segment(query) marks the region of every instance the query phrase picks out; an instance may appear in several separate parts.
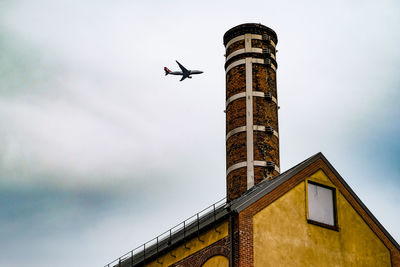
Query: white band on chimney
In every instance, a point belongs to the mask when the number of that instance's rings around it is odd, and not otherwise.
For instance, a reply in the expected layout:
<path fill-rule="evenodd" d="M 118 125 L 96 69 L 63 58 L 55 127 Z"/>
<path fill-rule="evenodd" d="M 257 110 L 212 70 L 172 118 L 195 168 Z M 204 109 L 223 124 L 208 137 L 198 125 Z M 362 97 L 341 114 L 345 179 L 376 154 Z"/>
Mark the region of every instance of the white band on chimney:
<path fill-rule="evenodd" d="M 257 166 L 266 167 L 268 162 L 266 161 L 254 161 L 254 166 Z M 279 166 L 278 168 L 276 164 L 274 164 L 274 170 L 279 173 L 280 173 L 280 171 Z"/>
<path fill-rule="evenodd" d="M 242 59 L 235 61 L 230 64 L 227 68 L 226 71 L 226 75 L 229 71 L 229 70 L 235 67 L 240 65 L 245 64 L 245 59 Z"/>
<path fill-rule="evenodd" d="M 262 54 L 263 52 L 262 48 L 251 48 L 248 50 L 247 50 L 243 48 L 244 49 L 240 49 L 236 50 L 230 54 L 226 57 L 226 61 L 227 61 L 231 58 L 237 55 L 239 55 L 245 53 L 251 52 L 254 53 L 258 53 Z"/>
<path fill-rule="evenodd" d="M 226 140 L 227 140 L 232 136 L 238 133 L 243 132 L 247 132 L 247 128 L 246 126 L 242 126 L 240 127 L 234 128 L 234 129 L 228 132 L 226 136 Z M 267 127 L 259 125 L 253 125 L 253 131 L 262 131 L 262 132 L 266 131 Z M 273 135 L 275 135 L 278 139 L 279 137 L 279 135 L 277 131 L 273 129 Z"/>
<path fill-rule="evenodd" d="M 230 40 L 226 45 L 226 49 L 230 48 L 229 47 L 229 46 L 238 41 L 245 39 L 245 35 L 240 35 Z M 262 40 L 262 35 L 254 34 L 249 34 L 251 38 L 251 39 Z M 270 44 L 274 47 L 276 47 L 276 44 L 271 40 L 270 39 Z"/>
<path fill-rule="evenodd" d="M 247 167 L 247 163 L 248 162 L 244 161 L 232 165 L 227 169 L 226 174 L 227 175 L 231 172 L 240 168 Z M 254 166 L 259 167 L 266 167 L 268 164 L 268 162 L 266 161 L 254 161 Z M 280 171 L 279 167 L 276 166 L 276 164 L 274 164 L 274 170 L 279 173 L 280 173 Z"/>
<path fill-rule="evenodd" d="M 238 41 L 244 40 L 245 39 L 245 35 L 241 35 L 239 36 L 238 36 L 232 39 L 227 43 L 225 47 L 227 48 L 225 49 L 229 48 L 229 46 Z M 261 40 L 262 38 L 262 36 L 261 35 L 253 34 L 249 34 L 251 37 L 251 39 L 257 39 Z"/>
<path fill-rule="evenodd" d="M 246 94 L 245 92 L 241 92 L 241 93 L 236 94 L 228 98 L 226 102 L 226 107 L 233 101 L 239 99 L 239 98 L 243 98 L 247 95 Z"/>
<path fill-rule="evenodd" d="M 244 98 L 246 95 L 245 91 L 240 93 L 236 94 L 230 97 L 226 102 L 226 107 L 232 102 L 240 98 Z M 253 97 L 265 97 L 265 93 L 264 92 L 254 91 L 253 92 Z M 277 99 L 273 96 L 271 96 L 272 100 L 276 105 L 277 103 Z"/>
<path fill-rule="evenodd" d="M 242 168 L 247 166 L 247 162 L 244 161 L 244 162 L 237 163 L 232 165 L 227 169 L 226 174 L 227 175 L 231 172 L 237 169 Z"/>
<path fill-rule="evenodd" d="M 240 49 L 236 50 L 230 54 L 226 57 L 226 62 L 233 57 L 244 53 L 253 53 L 264 54 L 262 48 L 251 48 L 248 50 L 247 51 L 244 47 L 243 49 Z M 276 59 L 273 53 L 268 53 L 270 57 L 276 60 Z"/>
<path fill-rule="evenodd" d="M 253 130 L 256 131 L 266 131 L 267 129 L 267 127 L 265 126 L 255 125 L 254 127 L 253 125 Z M 273 134 L 274 135 L 278 138 L 279 138 L 279 135 L 277 131 L 273 129 L 272 128 Z"/>
<path fill-rule="evenodd" d="M 241 132 L 246 132 L 246 128 L 247 130 L 246 126 L 242 126 L 240 127 L 234 128 L 234 129 L 228 132 L 226 136 L 226 140 L 228 140 L 231 136 Z"/>
<path fill-rule="evenodd" d="M 276 67 L 271 63 L 269 59 L 253 58 L 249 58 L 251 61 L 251 63 L 266 64 L 266 62 L 270 62 L 268 63 L 267 63 L 270 67 L 276 71 Z M 233 68 L 235 67 L 246 63 L 246 60 L 244 59 L 240 59 L 231 63 L 226 69 L 226 74 Z"/>

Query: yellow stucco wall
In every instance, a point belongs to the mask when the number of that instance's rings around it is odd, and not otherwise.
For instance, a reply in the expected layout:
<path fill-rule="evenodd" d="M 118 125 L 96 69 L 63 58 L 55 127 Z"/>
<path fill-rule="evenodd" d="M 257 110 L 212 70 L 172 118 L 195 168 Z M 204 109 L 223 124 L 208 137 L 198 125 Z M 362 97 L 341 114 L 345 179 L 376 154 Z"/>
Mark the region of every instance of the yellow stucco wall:
<path fill-rule="evenodd" d="M 385 266 L 391 266 L 390 252 L 347 201 L 340 192 L 336 189 L 339 232 L 307 223 L 306 216 L 306 187 L 304 181 L 283 196 L 258 213 L 253 217 L 254 245 L 254 267 L 269 266 Z M 318 171 L 309 179 L 335 187 L 322 171 Z"/>
<path fill-rule="evenodd" d="M 220 240 L 228 235 L 228 222 L 226 221 L 221 224 L 215 229 L 210 230 L 199 237 L 205 242 L 201 242 L 197 237 L 187 242 L 186 246 L 190 248 L 190 249 L 185 248 L 183 245 L 173 250 L 169 253 L 160 257 L 159 262 L 155 261 L 145 265 L 151 267 L 161 267 L 168 266 L 183 259 L 196 252 Z M 162 261 L 162 264 L 158 263 Z M 174 255 L 175 257 L 171 256 Z"/>
<path fill-rule="evenodd" d="M 214 256 L 205 262 L 202 266 L 203 267 L 229 267 L 229 261 L 226 257 L 222 256 Z"/>

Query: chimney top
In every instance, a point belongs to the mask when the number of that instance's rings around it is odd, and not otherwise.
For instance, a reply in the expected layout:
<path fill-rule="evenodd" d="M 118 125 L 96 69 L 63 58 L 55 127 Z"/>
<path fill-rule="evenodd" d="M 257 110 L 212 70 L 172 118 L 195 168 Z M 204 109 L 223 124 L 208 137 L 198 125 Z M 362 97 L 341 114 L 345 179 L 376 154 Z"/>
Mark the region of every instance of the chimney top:
<path fill-rule="evenodd" d="M 264 25 L 257 23 L 245 23 L 236 26 L 232 28 L 225 33 L 223 37 L 225 47 L 229 40 L 230 40 L 237 36 L 242 35 L 246 33 L 258 34 L 262 34 L 266 31 L 268 32 L 271 37 L 272 37 L 275 44 L 278 42 L 277 35 L 274 30 Z"/>

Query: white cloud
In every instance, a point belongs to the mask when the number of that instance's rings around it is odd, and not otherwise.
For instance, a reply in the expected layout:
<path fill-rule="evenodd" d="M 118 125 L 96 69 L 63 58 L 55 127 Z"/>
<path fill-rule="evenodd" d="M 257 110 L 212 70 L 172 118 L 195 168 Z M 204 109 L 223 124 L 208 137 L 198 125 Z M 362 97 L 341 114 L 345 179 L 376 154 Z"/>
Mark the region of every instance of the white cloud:
<path fill-rule="evenodd" d="M 81 241 L 88 247 L 104 243 L 98 250 L 110 251 L 109 255 L 124 251 L 157 233 L 145 225 L 148 221 L 167 216 L 165 210 L 175 209 L 168 222 L 172 222 L 178 214 L 194 211 L 219 198 L 225 192 L 224 103 L 224 50 L 221 37 L 228 28 L 244 22 L 260 22 L 274 29 L 278 35 L 278 88 L 280 107 L 281 166 L 284 170 L 321 150 L 367 203 L 380 203 L 388 208 L 387 212 L 376 215 L 398 240 L 400 235 L 394 226 L 398 221 L 387 215 L 396 213 L 398 208 L 392 205 L 394 192 L 383 186 L 382 191 L 372 195 L 370 187 L 362 183 L 364 176 L 372 186 L 378 183 L 372 175 L 366 176 L 375 158 L 360 159 L 360 136 L 367 136 L 372 125 L 382 126 L 381 134 L 391 130 L 390 125 L 380 123 L 391 114 L 399 114 L 393 98 L 397 97 L 400 35 L 396 27 L 399 23 L 399 4 L 393 1 L 350 2 L 345 1 L 317 2 L 268 2 L 256 1 L 245 7 L 240 1 L 204 2 L 194 4 L 178 1 L 137 3 L 129 1 L 41 1 L 8 1 L 1 4 L 0 36 L 6 36 L 5 56 L 0 56 L 0 117 L 0 182 L 9 186 L 49 186 L 71 191 L 108 189 L 113 192 L 143 191 L 154 197 L 153 203 L 142 206 L 150 209 L 138 217 L 120 212 L 109 213 L 110 217 L 94 226 L 94 233 Z M 205 74 L 181 83 L 174 77 L 164 77 L 162 67 L 176 68 L 176 58 L 189 67 L 205 70 Z M 138 239 L 129 238 L 142 233 L 130 228 L 133 220 L 135 229 L 147 228 Z M 65 250 L 78 253 L 66 240 Z M 43 250 L 40 257 L 47 260 L 49 253 Z M 137 205 L 135 197 L 127 200 L 133 206 Z M 87 262 L 96 262 L 97 252 Z M 106 233 L 104 239 L 97 239 L 101 232 Z M 119 231 L 114 233 L 113 225 L 118 225 Z M 50 243 L 59 241 L 55 236 Z"/>

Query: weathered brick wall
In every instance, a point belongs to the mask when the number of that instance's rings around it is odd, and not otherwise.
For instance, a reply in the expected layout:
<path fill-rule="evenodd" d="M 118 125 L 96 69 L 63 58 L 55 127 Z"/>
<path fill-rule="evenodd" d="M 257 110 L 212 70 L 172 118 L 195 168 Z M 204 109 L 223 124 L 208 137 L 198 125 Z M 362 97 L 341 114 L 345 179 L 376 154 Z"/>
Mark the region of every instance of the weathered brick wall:
<path fill-rule="evenodd" d="M 237 134 L 228 139 L 226 147 L 227 147 L 227 166 L 230 166 L 237 163 L 243 161 L 241 160 L 246 159 L 246 132 L 242 132 Z"/>
<path fill-rule="evenodd" d="M 226 90 L 226 99 L 238 93 L 245 92 L 246 88 L 245 83 L 245 68 L 243 64 L 232 69 L 227 73 L 226 78 L 226 84 L 228 89 L 230 90 Z"/>
<path fill-rule="evenodd" d="M 252 97 L 253 121 L 250 127 L 265 126 L 271 127 L 279 134 L 278 123 L 278 109 L 277 102 L 267 98 L 260 97 L 259 93 L 270 93 L 276 101 L 277 97 L 275 49 L 276 35 L 271 29 L 259 24 L 244 24 L 231 29 L 224 36 L 225 46 L 235 37 L 237 41 L 226 46 L 226 54 L 227 60 L 224 67 L 228 69 L 231 64 L 239 64 L 230 68 L 226 75 L 226 101 L 242 92 L 241 96 L 228 103 L 226 110 L 226 134 L 239 127 L 248 127 L 247 116 L 246 112 L 249 104 L 248 97 Z M 254 144 L 250 144 L 246 130 L 230 135 L 226 142 L 226 165 L 227 170 L 235 164 L 240 163 L 246 163 L 239 166 L 240 168 L 227 173 L 227 195 L 228 201 L 235 199 L 248 190 L 253 179 L 255 185 L 265 179 L 270 179 L 279 174 L 276 170 L 265 166 L 251 166 L 250 172 L 248 164 L 253 164 L 254 161 L 274 163 L 279 169 L 279 136 L 264 131 L 254 130 L 252 136 Z M 246 64 L 242 63 L 247 59 L 255 59 L 259 62 L 251 63 L 251 71 L 252 83 L 246 94 Z M 253 153 L 248 152 L 248 145 L 253 145 Z M 258 96 L 251 96 L 249 92 L 258 92 Z M 235 56 L 229 56 L 236 51 Z"/>
<path fill-rule="evenodd" d="M 239 98 L 227 106 L 226 111 L 226 131 L 228 132 L 234 129 L 235 128 L 246 125 L 246 103 L 245 98 Z"/>
<path fill-rule="evenodd" d="M 247 180 L 242 178 L 246 176 L 247 172 L 246 168 L 241 168 L 230 172 L 227 176 L 227 195 L 231 198 L 229 199 L 234 199 L 242 195 L 247 189 Z"/>
<path fill-rule="evenodd" d="M 234 43 L 227 48 L 227 52 L 226 56 L 227 56 L 233 52 L 239 49 L 245 48 L 244 47 L 245 45 L 244 40 L 240 40 L 242 41 L 238 41 Z"/>

